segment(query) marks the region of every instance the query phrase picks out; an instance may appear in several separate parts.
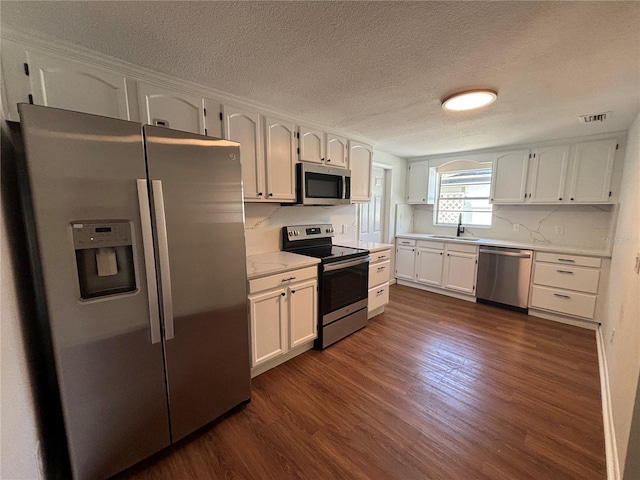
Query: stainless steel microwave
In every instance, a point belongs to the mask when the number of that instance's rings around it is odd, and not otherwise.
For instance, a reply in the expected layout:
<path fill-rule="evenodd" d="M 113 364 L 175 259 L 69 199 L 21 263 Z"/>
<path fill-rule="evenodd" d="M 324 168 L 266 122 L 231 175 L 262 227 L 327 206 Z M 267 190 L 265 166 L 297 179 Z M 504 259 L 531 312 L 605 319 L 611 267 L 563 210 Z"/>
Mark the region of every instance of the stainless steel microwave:
<path fill-rule="evenodd" d="M 301 162 L 297 164 L 297 203 L 303 205 L 341 205 L 350 203 L 351 183 L 351 171 L 344 169 L 305 162 Z"/>

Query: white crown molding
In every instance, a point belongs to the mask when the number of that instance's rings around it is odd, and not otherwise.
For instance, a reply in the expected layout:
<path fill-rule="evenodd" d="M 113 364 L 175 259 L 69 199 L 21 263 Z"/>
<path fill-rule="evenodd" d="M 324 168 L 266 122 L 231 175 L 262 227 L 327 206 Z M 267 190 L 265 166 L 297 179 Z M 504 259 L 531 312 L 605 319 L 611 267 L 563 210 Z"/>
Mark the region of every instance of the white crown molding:
<path fill-rule="evenodd" d="M 373 146 L 377 143 L 369 138 L 338 130 L 308 120 L 295 114 L 275 109 L 271 106 L 221 91 L 214 88 L 171 76 L 112 57 L 35 31 L 2 24 L 0 30 L 0 38 L 18 43 L 28 48 L 82 62 L 87 62 L 99 67 L 118 72 L 135 81 L 142 81 L 160 87 L 168 88 L 187 94 L 197 94 L 208 99 L 232 106 L 248 109 L 264 115 L 271 115 L 291 120 L 297 124 L 320 130 L 324 132 L 333 133 Z"/>
<path fill-rule="evenodd" d="M 414 162 L 432 160 L 444 160 L 464 156 L 468 156 L 488 154 L 513 150 L 530 149 L 564 144 L 607 139 L 613 138 L 617 139 L 620 147 L 620 151 L 625 150 L 627 131 L 616 131 L 612 132 L 575 137 L 564 138 L 538 142 L 508 145 L 490 148 L 475 150 L 454 152 L 443 154 L 407 158 L 408 162 Z"/>

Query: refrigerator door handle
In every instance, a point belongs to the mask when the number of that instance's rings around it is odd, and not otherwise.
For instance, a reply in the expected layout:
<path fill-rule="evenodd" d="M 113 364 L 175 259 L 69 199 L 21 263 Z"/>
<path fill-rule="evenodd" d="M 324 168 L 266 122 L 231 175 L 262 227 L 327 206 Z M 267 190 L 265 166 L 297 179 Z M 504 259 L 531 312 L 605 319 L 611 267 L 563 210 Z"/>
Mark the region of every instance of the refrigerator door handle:
<path fill-rule="evenodd" d="M 174 338 L 174 326 L 169 258 L 168 247 L 168 242 L 162 184 L 162 180 L 152 180 L 152 185 L 153 199 L 156 222 L 156 228 L 161 285 L 163 315 L 165 340 L 169 340 Z"/>
<path fill-rule="evenodd" d="M 151 339 L 152 344 L 161 342 L 159 303 L 156 276 L 153 241 L 153 237 L 147 183 L 147 179 L 137 179 L 137 187 L 142 236 L 146 278 L 149 308 Z"/>

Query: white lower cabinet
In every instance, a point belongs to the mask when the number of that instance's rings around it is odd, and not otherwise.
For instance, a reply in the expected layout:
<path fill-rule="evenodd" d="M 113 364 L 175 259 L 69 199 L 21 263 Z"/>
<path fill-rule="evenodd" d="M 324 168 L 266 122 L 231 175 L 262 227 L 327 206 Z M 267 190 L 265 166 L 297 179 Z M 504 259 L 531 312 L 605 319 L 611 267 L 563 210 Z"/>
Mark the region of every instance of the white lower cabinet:
<path fill-rule="evenodd" d="M 600 284 L 602 258 L 565 254 L 560 254 L 541 252 L 536 252 L 533 270 L 532 281 L 529 304 L 530 314 L 532 309 L 590 320 L 594 319 L 596 312 L 596 305 Z"/>
<path fill-rule="evenodd" d="M 311 342 L 317 337 L 317 268 L 314 266 L 282 273 L 249 281 L 249 302 L 251 337 L 251 366 L 256 367 L 266 365 L 270 360 L 274 362 L 269 368 L 281 363 L 275 360 L 281 358 L 283 362 L 289 358 L 285 356 L 295 349 Z"/>
<path fill-rule="evenodd" d="M 391 266 L 390 259 L 390 250 L 386 249 L 371 253 L 371 260 L 369 268 L 368 295 L 368 317 L 370 318 L 384 311 L 384 306 L 389 303 L 389 290 L 390 270 Z"/>
<path fill-rule="evenodd" d="M 475 295 L 475 286 L 477 270 L 478 248 L 474 246 L 460 245 L 447 245 L 445 261 L 443 271 L 443 287 L 450 290 L 454 290 L 465 294 Z M 461 247 L 468 247 L 470 251 L 460 251 Z"/>
<path fill-rule="evenodd" d="M 435 291 L 445 294 L 463 294 L 462 298 L 475 297 L 478 253 L 478 246 L 457 242 L 448 242 L 425 240 L 417 240 L 398 238 L 397 242 L 396 265 L 396 278 L 404 284 L 426 289 L 433 287 Z"/>

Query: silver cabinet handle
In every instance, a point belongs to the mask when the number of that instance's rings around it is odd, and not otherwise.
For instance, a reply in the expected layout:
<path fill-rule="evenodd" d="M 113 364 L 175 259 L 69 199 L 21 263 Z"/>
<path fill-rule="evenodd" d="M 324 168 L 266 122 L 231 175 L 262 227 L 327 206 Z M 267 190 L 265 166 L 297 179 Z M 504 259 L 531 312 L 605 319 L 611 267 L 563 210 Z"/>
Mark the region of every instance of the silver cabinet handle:
<path fill-rule="evenodd" d="M 561 298 L 568 299 L 572 298 L 571 297 L 567 295 L 559 294 L 554 293 L 554 296 Z"/>
<path fill-rule="evenodd" d="M 287 282 L 293 280 L 297 279 L 296 278 L 295 276 L 293 277 L 286 278 L 281 280 L 281 283 Z"/>
<path fill-rule="evenodd" d="M 147 181 L 146 179 L 136 179 L 137 187 L 142 235 L 147 291 L 149 306 L 151 343 L 154 344 L 161 342 L 159 305 L 153 242 L 153 238 Z"/>
<path fill-rule="evenodd" d="M 575 263 L 575 260 L 571 259 L 562 258 L 558 258 L 557 260 L 563 262 Z"/>
<path fill-rule="evenodd" d="M 568 274 L 574 274 L 574 272 L 573 271 L 563 270 L 555 270 L 559 273 Z"/>
<path fill-rule="evenodd" d="M 165 340 L 169 340 L 174 338 L 174 325 L 170 271 L 168 247 L 168 242 L 162 183 L 160 180 L 152 180 L 152 191 L 155 214 L 160 276 L 161 291 L 163 310 L 163 317 L 165 336 Z"/>

